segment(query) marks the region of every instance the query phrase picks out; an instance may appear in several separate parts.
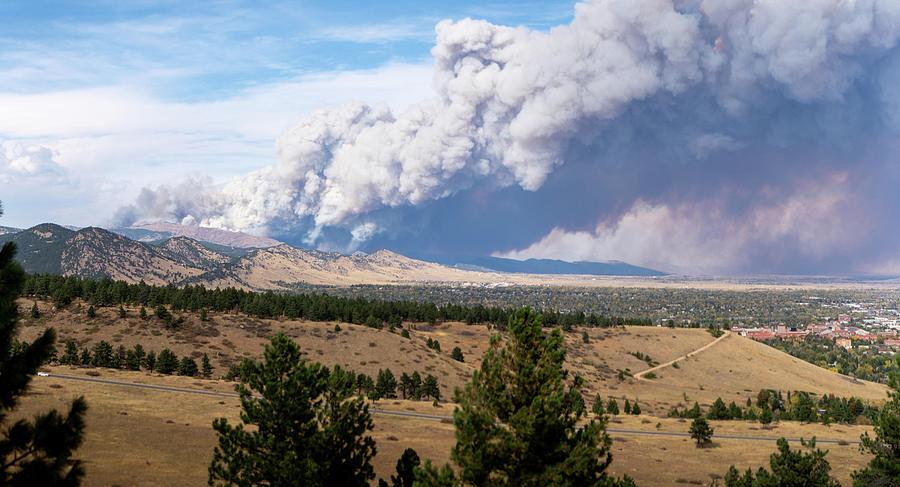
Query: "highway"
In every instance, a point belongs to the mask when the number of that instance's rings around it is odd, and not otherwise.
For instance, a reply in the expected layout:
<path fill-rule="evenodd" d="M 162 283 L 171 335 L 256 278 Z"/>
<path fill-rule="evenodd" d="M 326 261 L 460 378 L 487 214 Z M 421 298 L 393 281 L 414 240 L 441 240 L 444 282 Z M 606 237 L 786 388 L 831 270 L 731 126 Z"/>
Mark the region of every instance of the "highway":
<path fill-rule="evenodd" d="M 47 378 L 85 382 L 167 392 L 231 398 L 239 398 L 238 394 L 234 393 L 188 388 L 130 382 L 92 377 L 50 373 Z M 685 432 L 662 431 L 627 429 L 608 427 L 607 432 L 611 435 L 649 436 L 689 438 L 689 434 Z M 407 411 L 389 410 L 374 407 L 369 410 L 374 414 L 388 416 L 395 416 L 440 421 L 452 421 L 452 417 L 448 416 Z M 735 440 L 774 442 L 781 436 L 738 435 L 732 434 L 714 434 L 714 440 Z M 816 444 L 859 444 L 858 439 L 847 440 L 816 438 Z M 788 441 L 799 442 L 799 438 L 787 437 Z M 46 377 L 34 377 L 36 381 Z"/>

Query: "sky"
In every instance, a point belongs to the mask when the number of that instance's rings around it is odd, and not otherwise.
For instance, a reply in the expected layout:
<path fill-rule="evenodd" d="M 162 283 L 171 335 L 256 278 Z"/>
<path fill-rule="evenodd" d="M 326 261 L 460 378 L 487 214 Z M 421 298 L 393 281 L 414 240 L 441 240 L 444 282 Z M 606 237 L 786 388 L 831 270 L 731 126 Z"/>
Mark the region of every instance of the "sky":
<path fill-rule="evenodd" d="M 383 248 L 442 261 L 477 255 L 598 261 L 617 260 L 690 274 L 900 274 L 900 172 L 896 163 L 900 125 L 900 6 L 894 0 L 595 0 L 587 2 L 209 2 L 15 1 L 0 2 L 0 17 L 9 20 L 0 34 L 0 196 L 6 212 L 0 224 L 24 228 L 47 220 L 70 225 L 124 225 L 161 219 L 265 234 L 298 245 L 345 252 Z"/>

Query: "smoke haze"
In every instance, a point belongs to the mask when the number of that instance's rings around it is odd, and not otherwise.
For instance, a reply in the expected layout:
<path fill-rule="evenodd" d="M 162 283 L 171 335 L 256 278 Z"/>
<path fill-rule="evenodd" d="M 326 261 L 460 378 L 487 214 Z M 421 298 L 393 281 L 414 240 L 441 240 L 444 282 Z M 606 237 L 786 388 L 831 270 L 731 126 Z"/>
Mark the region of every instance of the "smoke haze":
<path fill-rule="evenodd" d="M 118 211 L 119 223 L 156 219 L 196 221 L 208 226 L 270 234 L 292 242 L 332 249 L 389 247 L 407 253 L 435 256 L 483 254 L 589 260 L 620 260 L 687 272 L 714 273 L 793 273 L 900 272 L 899 204 L 896 136 L 900 130 L 900 3 L 893 0 L 714 0 L 597 0 L 576 5 L 572 23 L 544 31 L 502 26 L 475 19 L 439 22 L 433 50 L 435 96 L 400 112 L 359 102 L 316 112 L 277 139 L 277 162 L 218 187 L 200 180 L 144 190 L 134 203 Z"/>

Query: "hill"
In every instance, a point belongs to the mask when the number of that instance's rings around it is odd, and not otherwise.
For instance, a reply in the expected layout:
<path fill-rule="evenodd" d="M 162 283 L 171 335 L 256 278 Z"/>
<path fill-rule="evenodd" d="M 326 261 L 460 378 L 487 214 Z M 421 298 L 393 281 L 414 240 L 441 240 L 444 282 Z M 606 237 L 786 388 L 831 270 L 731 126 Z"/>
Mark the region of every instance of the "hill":
<path fill-rule="evenodd" d="M 615 416 L 609 425 L 615 459 L 611 471 L 630 474 L 641 485 L 702 485 L 734 463 L 741 469 L 766 464 L 777 437 L 816 437 L 827 446 L 835 475 L 844 480 L 867 461 L 854 443 L 870 427 L 782 422 L 765 428 L 752 421 L 715 421 L 714 447 L 698 450 L 686 436 L 687 422 L 662 417 L 671 405 L 696 400 L 706 407 L 716 398 L 740 400 L 762 388 L 836 393 L 879 401 L 885 398 L 883 385 L 855 381 L 797 360 L 767 346 L 731 334 L 718 341 L 703 330 L 647 327 L 588 329 L 589 343 L 582 342 L 580 329 L 566 335 L 569 369 L 588 379 L 583 393 L 589 402 L 595 394 L 638 400 L 645 412 L 640 416 Z M 266 340 L 277 331 L 286 333 L 298 342 L 308 359 L 375 375 L 379 369 L 389 368 L 396 374 L 415 371 L 438 376 L 443 398 L 468 380 L 487 348 L 490 331 L 483 325 L 404 323 L 411 336 L 349 324 L 324 323 L 289 320 L 259 320 L 232 313 L 211 313 L 205 322 L 191 313 L 175 313 L 185 321 L 173 330 L 156 318 L 140 319 L 135 308 L 129 308 L 124 319 L 112 308 L 99 308 L 95 319 L 86 318 L 84 303 L 77 302 L 64 309 L 54 309 L 50 303 L 38 301 L 41 318 L 27 318 L 32 301 L 20 300 L 23 339 L 30 340 L 48 325 L 58 329 L 62 343 L 70 338 L 86 349 L 103 339 L 116 346 L 140 343 L 147 350 L 173 349 L 179 356 L 211 355 L 216 378 L 241 357 L 258 357 Z M 82 369 L 59 366 L 50 368 L 51 378 L 35 378 L 34 393 L 25 400 L 19 413 L 27 415 L 52 407 L 62 407 L 73 395 L 84 394 L 90 403 L 88 437 L 78 456 L 88 460 L 86 485 L 127 485 L 135 469 L 141 470 L 141 480 L 133 485 L 194 485 L 204 481 L 215 438 L 209 423 L 217 417 L 235 418 L 239 407 L 230 382 L 105 369 Z M 446 462 L 453 442 L 452 404 L 387 399 L 373 405 L 377 446 L 376 469 L 381 478 L 390 474 L 403 448 L 414 447 L 423 457 Z M 662 367 L 656 380 L 617 379 L 616 369 L 644 370 L 649 366 L 631 353 L 641 351 L 662 364 L 695 353 L 675 367 Z M 199 391 L 199 394 L 139 388 L 141 384 Z M 448 356 L 455 345 L 463 349 L 465 362 L 459 363 Z M 427 347 L 428 339 L 440 341 L 441 352 Z M 52 377 L 57 374 L 75 376 L 75 380 Z M 83 382 L 97 379 L 114 381 L 110 383 Z"/>

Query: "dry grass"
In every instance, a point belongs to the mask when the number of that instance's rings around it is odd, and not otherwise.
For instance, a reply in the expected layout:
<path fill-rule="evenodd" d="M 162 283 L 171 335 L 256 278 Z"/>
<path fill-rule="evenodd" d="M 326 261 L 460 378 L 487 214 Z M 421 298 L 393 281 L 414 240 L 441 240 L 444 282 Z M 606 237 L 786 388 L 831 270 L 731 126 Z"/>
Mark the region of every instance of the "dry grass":
<path fill-rule="evenodd" d="M 115 345 L 140 343 L 147 349 L 171 348 L 180 355 L 209 353 L 219 375 L 235 359 L 258 356 L 270 336 L 281 331 L 294 338 L 312 360 L 374 374 L 379 369 L 436 374 L 442 384 L 445 398 L 466 381 L 486 350 L 491 332 L 485 327 L 451 323 L 435 325 L 413 324 L 411 340 L 392 332 L 341 323 L 342 332 L 334 333 L 334 323 L 258 320 L 235 314 L 211 314 L 209 323 L 185 314 L 185 323 L 178 332 L 168 332 L 157 319 L 139 320 L 136 309 L 129 309 L 129 318 L 119 320 L 116 309 L 99 309 L 96 319 L 87 320 L 83 304 L 56 312 L 46 303 L 38 303 L 43 315 L 39 320 L 23 319 L 21 336 L 28 341 L 47 326 L 57 327 L 62 340 L 71 338 L 87 348 L 102 339 Z M 852 381 L 750 340 L 731 336 L 674 367 L 659 369 L 656 380 L 617 379 L 616 370 L 629 368 L 635 373 L 649 366 L 629 353 L 641 352 L 662 363 L 684 355 L 714 340 L 703 330 L 632 327 L 627 328 L 588 330 L 590 341 L 582 344 L 581 329 L 567 336 L 569 370 L 586 378 L 585 396 L 590 400 L 595 394 L 638 399 L 645 415 L 619 418 L 609 427 L 650 430 L 687 431 L 688 423 L 662 417 L 671 406 L 687 407 L 695 401 L 707 405 L 717 397 L 742 402 L 762 388 L 854 395 L 878 402 L 886 397 L 883 385 Z M 25 414 L 52 407 L 64 409 L 71 397 L 83 393 L 89 401 L 88 440 L 78 454 L 88 462 L 88 485 L 203 485 L 215 438 L 210 426 L 213 417 L 237 417 L 237 400 L 59 380 L 52 378 L 36 378 L 33 393 L 22 405 Z M 742 468 L 766 464 L 775 442 L 720 440 L 711 448 L 696 449 L 687 438 L 613 434 L 614 473 L 628 473 L 642 485 L 708 484 L 713 475 L 722 475 L 732 463 Z M 422 457 L 445 463 L 453 441 L 453 426 L 439 421 L 376 415 L 374 432 L 379 452 L 374 463 L 379 476 L 387 477 L 405 447 L 414 447 Z M 716 432 L 777 437 L 781 435 L 856 440 L 865 427 L 782 424 L 768 431 L 753 423 L 725 422 L 714 424 Z M 139 372 L 101 370 L 101 377 L 231 392 L 234 384 L 179 377 L 161 377 Z M 834 472 L 842 480 L 866 461 L 854 445 L 827 445 Z M 430 402 L 379 401 L 378 408 L 426 412 L 450 416 L 453 405 L 432 406 Z M 455 345 L 462 349 L 467 362 L 459 364 L 448 356 Z M 441 353 L 425 347 L 427 338 L 440 340 Z M 86 370 L 63 367 L 56 371 L 85 374 Z M 21 301 L 24 317 L 32 302 Z"/>
<path fill-rule="evenodd" d="M 28 415 L 52 407 L 64 409 L 71 398 L 82 393 L 89 402 L 87 441 L 78 451 L 78 456 L 86 461 L 86 486 L 132 485 L 139 486 L 161 485 L 176 486 L 202 485 L 206 480 L 206 471 L 216 439 L 210 425 L 215 416 L 236 419 L 239 408 L 237 399 L 192 395 L 101 384 L 74 382 L 51 377 L 35 379 L 31 393 L 22 404 L 20 414 Z M 612 432 L 614 461 L 611 468 L 613 473 L 631 475 L 642 485 L 676 485 L 692 482 L 708 483 L 712 475 L 722 475 L 732 463 L 743 469 L 766 464 L 775 447 L 774 442 L 717 439 L 710 448 L 697 449 L 689 438 L 669 437 L 650 437 Z M 412 447 L 423 457 L 440 463 L 447 462 L 454 439 L 452 425 L 441 421 L 376 415 L 374 433 L 378 450 L 374 463 L 378 477 L 389 476 L 397 459 L 405 448 Z M 713 422 L 716 432 L 770 437 L 795 436 L 856 440 L 867 427 L 834 425 L 830 426 L 783 423 L 764 430 L 758 424 L 742 422 Z M 229 391 L 232 385 L 221 381 L 199 381 L 188 378 L 152 376 L 144 373 L 102 370 L 101 378 L 186 387 Z M 846 483 L 850 472 L 868 461 L 852 443 L 845 446 L 828 445 L 830 461 L 837 477 Z M 689 423 L 671 419 L 653 419 L 648 424 L 643 417 L 618 417 L 609 428 L 685 432 Z M 378 408 L 451 415 L 452 404 L 435 408 L 426 402 L 379 401 Z M 85 374 L 87 370 L 58 367 L 51 371 L 69 374 Z"/>

